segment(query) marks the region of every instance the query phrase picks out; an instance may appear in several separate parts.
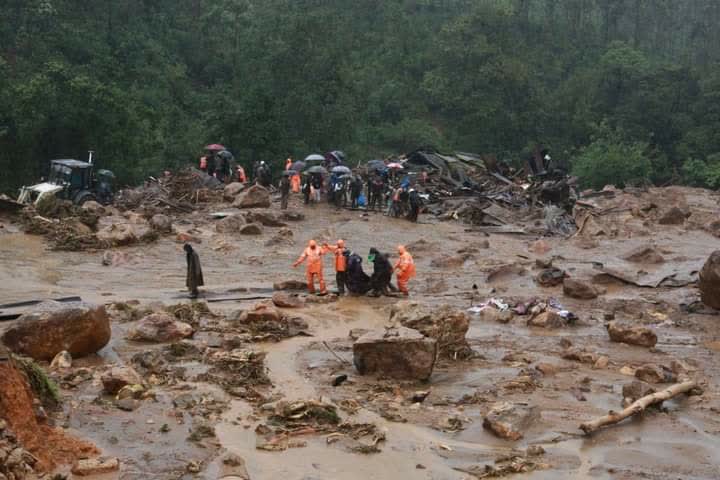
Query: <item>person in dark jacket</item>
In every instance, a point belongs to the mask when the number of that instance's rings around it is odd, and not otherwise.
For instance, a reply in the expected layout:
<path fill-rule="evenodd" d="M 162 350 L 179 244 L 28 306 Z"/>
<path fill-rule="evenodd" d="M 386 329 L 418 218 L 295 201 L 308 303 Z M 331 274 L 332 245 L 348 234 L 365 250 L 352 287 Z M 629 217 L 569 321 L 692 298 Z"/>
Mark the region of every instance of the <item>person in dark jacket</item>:
<path fill-rule="evenodd" d="M 351 199 L 351 208 L 356 210 L 359 206 L 359 197 L 361 196 L 363 188 L 363 182 L 360 176 L 356 175 L 352 180 L 350 185 Z"/>
<path fill-rule="evenodd" d="M 191 245 L 186 243 L 184 246 L 184 250 L 186 253 L 187 266 L 186 285 L 190 293 L 190 298 L 197 298 L 199 293 L 197 288 L 200 286 L 204 286 L 204 279 L 198 254 L 194 250 Z"/>
<path fill-rule="evenodd" d="M 282 177 L 279 185 L 279 189 L 281 194 L 281 209 L 283 210 L 287 209 L 288 205 L 288 201 L 290 192 L 290 176 L 284 173 Z"/>
<path fill-rule="evenodd" d="M 362 257 L 355 253 L 351 253 L 348 258 L 347 267 L 346 285 L 349 292 L 356 294 L 365 294 L 371 289 L 370 278 L 364 271 L 362 267 Z"/>
<path fill-rule="evenodd" d="M 420 209 L 422 206 L 422 200 L 420 197 L 418 192 L 414 189 L 410 189 L 408 198 L 409 206 L 409 211 L 407 217 L 407 219 L 413 222 L 417 222 Z"/>
<path fill-rule="evenodd" d="M 371 292 L 374 296 L 387 295 L 389 291 L 393 268 L 386 255 L 381 253 L 374 247 L 370 249 L 368 259 L 373 265 L 373 272 L 370 280 Z"/>

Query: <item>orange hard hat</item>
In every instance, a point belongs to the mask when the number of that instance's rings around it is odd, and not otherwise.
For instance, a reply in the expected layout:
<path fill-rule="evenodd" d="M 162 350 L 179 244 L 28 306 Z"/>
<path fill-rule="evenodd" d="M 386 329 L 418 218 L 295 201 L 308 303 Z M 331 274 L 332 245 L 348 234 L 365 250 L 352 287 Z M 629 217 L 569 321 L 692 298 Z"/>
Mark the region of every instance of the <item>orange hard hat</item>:
<path fill-rule="evenodd" d="M 314 240 L 310 240 L 308 246 L 312 248 L 316 247 L 317 245 L 316 241 Z"/>
<path fill-rule="evenodd" d="M 345 245 L 345 244 L 344 240 L 340 239 L 337 241 L 337 245 L 340 247 L 344 247 Z"/>

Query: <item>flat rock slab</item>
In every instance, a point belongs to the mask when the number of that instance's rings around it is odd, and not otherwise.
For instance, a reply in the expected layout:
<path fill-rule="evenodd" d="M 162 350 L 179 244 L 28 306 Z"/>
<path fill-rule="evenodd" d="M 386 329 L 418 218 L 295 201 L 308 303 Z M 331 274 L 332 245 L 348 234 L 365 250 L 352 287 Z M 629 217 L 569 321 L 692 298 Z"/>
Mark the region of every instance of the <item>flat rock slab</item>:
<path fill-rule="evenodd" d="M 437 355 L 437 340 L 426 337 L 419 331 L 403 327 L 394 328 L 374 330 L 360 337 L 353 345 L 354 363 L 357 370 L 361 375 L 372 374 L 379 376 L 398 379 L 421 380 L 428 380 L 432 373 Z"/>

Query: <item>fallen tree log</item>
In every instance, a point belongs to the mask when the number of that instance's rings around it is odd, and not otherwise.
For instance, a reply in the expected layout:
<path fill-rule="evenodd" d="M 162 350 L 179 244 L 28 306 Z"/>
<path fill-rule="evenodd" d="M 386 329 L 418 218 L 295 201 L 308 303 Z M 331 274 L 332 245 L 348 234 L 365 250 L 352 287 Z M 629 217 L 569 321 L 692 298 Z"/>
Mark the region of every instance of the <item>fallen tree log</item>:
<path fill-rule="evenodd" d="M 648 406 L 662 402 L 683 393 L 688 393 L 699 387 L 694 379 L 677 384 L 673 385 L 661 391 L 642 397 L 620 412 L 611 411 L 606 415 L 591 421 L 583 423 L 579 427 L 585 434 L 589 434 L 605 426 L 616 424 L 629 417 L 643 412 Z"/>

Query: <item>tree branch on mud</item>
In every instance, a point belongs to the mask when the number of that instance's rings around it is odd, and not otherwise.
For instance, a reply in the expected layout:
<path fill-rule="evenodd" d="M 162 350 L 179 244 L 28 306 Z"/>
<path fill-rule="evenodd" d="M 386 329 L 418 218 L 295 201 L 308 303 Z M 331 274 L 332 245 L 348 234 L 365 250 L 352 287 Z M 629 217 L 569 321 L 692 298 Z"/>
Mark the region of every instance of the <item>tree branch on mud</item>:
<path fill-rule="evenodd" d="M 605 426 L 616 424 L 629 417 L 643 412 L 648 406 L 659 403 L 672 398 L 683 393 L 687 393 L 688 395 L 697 394 L 695 391 L 699 388 L 696 380 L 689 380 L 682 383 L 673 385 L 661 391 L 642 397 L 620 412 L 611 411 L 606 415 L 588 422 L 582 423 L 579 428 L 585 432 L 585 434 L 589 434 Z"/>

